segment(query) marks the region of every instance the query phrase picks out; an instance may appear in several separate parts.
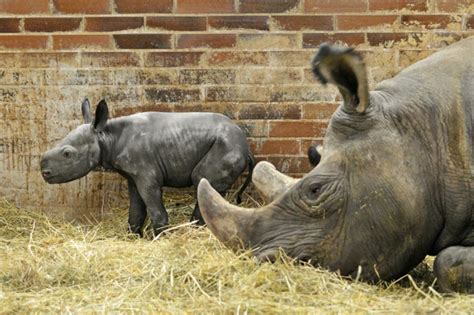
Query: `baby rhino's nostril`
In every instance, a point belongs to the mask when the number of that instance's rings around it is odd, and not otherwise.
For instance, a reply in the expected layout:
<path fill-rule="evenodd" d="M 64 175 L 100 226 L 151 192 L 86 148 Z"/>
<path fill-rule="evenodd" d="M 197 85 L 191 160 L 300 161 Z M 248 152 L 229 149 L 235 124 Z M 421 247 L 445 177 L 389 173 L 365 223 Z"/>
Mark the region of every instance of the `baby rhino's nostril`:
<path fill-rule="evenodd" d="M 42 172 L 42 176 L 45 178 L 49 177 L 51 174 L 51 172 L 47 170 L 43 171 Z"/>

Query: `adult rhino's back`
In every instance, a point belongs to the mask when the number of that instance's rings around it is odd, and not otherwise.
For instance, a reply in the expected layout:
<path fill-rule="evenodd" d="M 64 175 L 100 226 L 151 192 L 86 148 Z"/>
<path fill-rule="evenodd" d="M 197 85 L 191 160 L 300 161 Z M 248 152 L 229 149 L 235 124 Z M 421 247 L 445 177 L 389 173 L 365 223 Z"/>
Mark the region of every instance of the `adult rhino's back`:
<path fill-rule="evenodd" d="M 463 138 L 469 147 L 474 148 L 474 130 L 473 126 L 474 118 L 474 36 L 454 44 L 406 68 L 393 78 L 384 81 L 377 85 L 375 92 L 386 92 L 391 95 L 389 106 L 405 106 L 407 115 L 425 115 L 419 118 L 422 124 L 435 124 L 438 131 L 449 137 L 448 141 L 452 144 Z M 474 161 L 474 154 L 471 149 L 471 160 Z M 432 139 L 436 141 L 441 139 Z M 447 154 L 450 152 L 441 152 Z M 461 129 L 455 127 L 462 127 Z"/>

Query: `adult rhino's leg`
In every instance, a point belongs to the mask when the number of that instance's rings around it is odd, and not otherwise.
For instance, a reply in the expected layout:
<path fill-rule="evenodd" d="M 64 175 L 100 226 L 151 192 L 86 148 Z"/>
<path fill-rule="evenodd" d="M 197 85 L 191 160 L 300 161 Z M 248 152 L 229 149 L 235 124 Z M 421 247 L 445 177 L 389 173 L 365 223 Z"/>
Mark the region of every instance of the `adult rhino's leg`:
<path fill-rule="evenodd" d="M 138 190 L 133 180 L 129 179 L 128 182 L 128 186 L 129 198 L 130 202 L 128 223 L 130 232 L 142 236 L 142 230 L 146 216 L 146 206 L 138 191 Z"/>
<path fill-rule="evenodd" d="M 145 177 L 145 178 L 136 179 L 136 183 L 139 194 L 142 198 L 146 206 L 146 210 L 150 218 L 153 228 L 154 235 L 156 236 L 165 230 L 168 224 L 168 215 L 162 201 L 162 188 L 160 184 L 153 180 L 150 180 Z"/>
<path fill-rule="evenodd" d="M 222 139 L 218 138 L 214 143 L 208 152 L 195 167 L 192 173 L 192 182 L 196 190 L 202 178 L 206 178 L 213 188 L 223 196 L 225 196 L 227 191 L 230 189 L 244 170 L 247 164 L 247 156 L 236 150 L 235 149 L 231 139 Z M 198 224 L 205 224 L 205 223 L 200 211 L 198 202 L 196 202 L 196 206 L 191 221 L 198 220 Z"/>
<path fill-rule="evenodd" d="M 190 222 L 196 221 L 196 224 L 200 225 L 204 225 L 205 223 L 205 222 L 202 216 L 200 211 L 198 202 L 196 201 L 194 209 L 190 219 Z"/>
<path fill-rule="evenodd" d="M 272 201 L 283 194 L 299 180 L 291 177 L 279 172 L 274 165 L 265 161 L 258 162 L 253 172 L 252 181 L 257 189 L 263 195 L 264 199 L 268 202 Z"/>
<path fill-rule="evenodd" d="M 452 246 L 454 247 L 449 247 L 440 252 L 437 256 L 434 265 L 434 272 L 437 277 L 437 281 L 440 291 L 445 292 L 457 292 L 474 294 L 474 247 Z"/>

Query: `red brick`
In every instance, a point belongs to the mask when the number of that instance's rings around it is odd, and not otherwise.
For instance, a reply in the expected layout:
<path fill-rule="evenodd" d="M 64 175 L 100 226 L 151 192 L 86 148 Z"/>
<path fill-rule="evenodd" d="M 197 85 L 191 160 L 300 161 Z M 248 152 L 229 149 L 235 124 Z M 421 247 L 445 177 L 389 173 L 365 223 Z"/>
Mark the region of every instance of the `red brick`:
<path fill-rule="evenodd" d="M 251 85 L 236 85 L 232 86 L 211 86 L 206 89 L 206 100 L 212 102 L 228 101 L 249 102 L 268 102 L 270 97 L 270 91 L 268 87 Z"/>
<path fill-rule="evenodd" d="M 15 33 L 20 32 L 20 19 L 16 18 L 1 18 L 0 21 L 0 33 Z"/>
<path fill-rule="evenodd" d="M 49 13 L 49 0 L 36 0 L 32 1 L 18 0 L 2 0 L 0 3 L 0 12 L 6 13 L 19 14 L 45 13 Z"/>
<path fill-rule="evenodd" d="M 111 1 L 107 0 L 73 0 L 75 1 L 67 0 L 52 0 L 54 5 L 55 10 L 62 13 L 68 13 L 72 14 L 76 13 L 81 14 L 100 14 L 111 13 Z"/>
<path fill-rule="evenodd" d="M 247 137 L 263 137 L 267 138 L 268 136 L 268 125 L 267 121 L 259 120 L 253 120 L 249 121 L 243 120 L 237 120 L 236 123 L 239 127 L 243 130 Z"/>
<path fill-rule="evenodd" d="M 35 32 L 60 32 L 73 31 L 77 30 L 80 26 L 82 19 L 80 18 L 25 18 L 24 23 L 24 27 L 26 31 Z"/>
<path fill-rule="evenodd" d="M 234 84 L 236 75 L 234 69 L 181 69 L 179 75 L 179 83 L 182 84 L 198 85 L 207 84 Z"/>
<path fill-rule="evenodd" d="M 474 15 L 472 15 L 468 17 L 466 23 L 466 27 L 469 29 L 474 29 Z"/>
<path fill-rule="evenodd" d="M 271 120 L 280 119 L 301 119 L 301 106 L 297 104 L 277 104 L 277 103 L 269 105 L 265 104 L 255 103 L 257 104 L 239 104 L 240 111 L 239 112 L 239 119 L 266 119 L 264 120 L 273 119 Z"/>
<path fill-rule="evenodd" d="M 269 30 L 269 18 L 266 16 L 246 16 L 240 15 L 238 16 L 208 16 L 208 22 L 210 27 L 216 29 L 246 29 L 265 30 Z"/>
<path fill-rule="evenodd" d="M 313 58 L 314 52 L 309 50 L 298 50 L 296 51 L 274 51 L 270 52 L 270 66 L 277 67 L 305 67 L 309 66 L 311 59 Z"/>
<path fill-rule="evenodd" d="M 310 165 L 306 156 L 296 157 L 293 156 L 289 157 L 273 156 L 269 156 L 265 159 L 274 165 L 275 165 L 276 169 L 286 174 L 305 173 L 309 172 L 313 168 Z"/>
<path fill-rule="evenodd" d="M 19 54 L 19 60 L 18 67 L 21 68 L 57 68 L 61 66 L 61 65 L 66 66 L 65 65 L 71 68 L 76 68 L 80 66 L 78 62 L 78 53 L 69 52 L 65 53 L 66 52 L 57 53 L 59 52 L 49 53 L 43 53 L 25 53 Z"/>
<path fill-rule="evenodd" d="M 169 85 L 173 84 L 173 85 L 178 83 L 178 76 L 177 71 L 166 69 L 158 69 L 146 68 L 138 72 L 139 83 L 142 85 Z"/>
<path fill-rule="evenodd" d="M 98 68 L 119 67 L 125 67 L 140 66 L 140 60 L 139 56 L 135 53 L 129 52 L 87 52 L 81 54 L 81 66 L 84 67 Z"/>
<path fill-rule="evenodd" d="M 146 88 L 145 91 L 146 98 L 148 101 L 163 102 L 167 103 L 180 102 L 186 102 L 199 101 L 201 92 L 198 88 L 191 89 L 173 88 L 169 89 L 165 89 L 161 88 Z"/>
<path fill-rule="evenodd" d="M 300 152 L 300 146 L 299 141 L 295 140 L 279 139 L 264 139 L 258 146 L 257 144 L 257 149 L 255 153 L 257 155 L 298 155 Z"/>
<path fill-rule="evenodd" d="M 206 57 L 207 64 L 211 66 L 221 66 L 225 67 L 230 66 L 237 66 L 260 65 L 268 65 L 269 61 L 268 52 L 248 52 L 244 51 L 226 52 L 213 52 L 209 52 L 209 53 Z"/>
<path fill-rule="evenodd" d="M 208 14 L 217 13 L 231 13 L 235 12 L 234 5 L 234 0 L 215 0 L 211 1 L 207 0 L 177 0 L 177 13 L 204 13 Z"/>
<path fill-rule="evenodd" d="M 119 17 L 104 16 L 100 17 L 86 17 L 86 26 L 85 30 L 91 32 L 106 32 L 128 30 L 137 29 L 144 26 L 144 17 Z"/>
<path fill-rule="evenodd" d="M 289 30 L 333 30 L 333 16 L 308 16 L 294 15 L 292 16 L 273 16 L 272 18 L 278 25 L 278 29 Z"/>
<path fill-rule="evenodd" d="M 299 0 L 239 0 L 239 12 L 244 13 L 282 13 L 293 9 L 298 7 Z"/>
<path fill-rule="evenodd" d="M 113 48 L 113 42 L 111 36 L 107 35 L 53 35 L 53 48 L 57 50 L 67 49 L 90 48 Z"/>
<path fill-rule="evenodd" d="M 428 9 L 427 0 L 369 0 L 369 11 L 378 11 L 397 10 L 406 9 L 414 11 L 427 11 Z"/>
<path fill-rule="evenodd" d="M 399 53 L 399 67 L 403 68 L 407 67 L 412 64 L 427 57 L 435 52 L 434 50 L 429 50 L 411 49 L 409 50 L 401 49 Z"/>
<path fill-rule="evenodd" d="M 171 13 L 173 6 L 173 0 L 115 0 L 116 7 L 117 13 Z"/>
<path fill-rule="evenodd" d="M 322 13 L 332 13 L 339 12 L 343 13 L 358 12 L 363 12 L 367 11 L 367 0 L 306 0 L 304 8 L 305 8 L 305 12 Z"/>
<path fill-rule="evenodd" d="M 294 33 L 265 33 L 251 34 L 253 33 L 243 34 L 242 33 L 237 35 L 238 37 L 238 48 L 242 49 L 257 50 L 267 50 L 284 49 L 282 50 L 290 49 L 301 48 L 301 38 L 298 34 Z"/>
<path fill-rule="evenodd" d="M 404 25 L 424 27 L 428 29 L 437 29 L 446 28 L 448 24 L 452 22 L 452 17 L 447 15 L 402 15 L 401 20 Z"/>
<path fill-rule="evenodd" d="M 264 68 L 260 67 L 256 68 L 250 68 L 246 67 L 238 70 L 238 80 L 239 84 L 255 84 L 266 85 L 295 84 L 299 84 L 302 82 L 304 73 L 302 69 L 296 68 L 279 67 L 277 68 Z"/>
<path fill-rule="evenodd" d="M 472 0 L 436 0 L 436 7 L 439 13 L 440 12 L 457 12 L 464 13 L 468 12 L 467 9 L 474 4 Z"/>
<path fill-rule="evenodd" d="M 391 26 L 397 20 L 398 16 L 396 15 L 368 15 L 364 16 L 356 15 L 343 15 L 336 17 L 337 25 L 337 30 L 345 30 L 360 29 L 376 27 Z"/>
<path fill-rule="evenodd" d="M 303 105 L 303 118 L 306 119 L 318 119 L 322 120 L 326 119 L 330 119 L 330 118 L 339 105 L 340 104 L 334 103 L 307 103 Z"/>
<path fill-rule="evenodd" d="M 409 38 L 409 34 L 407 33 L 368 33 L 367 35 L 368 43 L 371 45 L 376 46 L 381 44 L 386 45 L 388 41 L 389 42 L 399 42 L 403 40 L 407 40 Z"/>
<path fill-rule="evenodd" d="M 48 40 L 48 36 L 22 35 L 14 36 L 4 35 L 0 35 L 0 47 L 8 49 L 46 49 Z"/>
<path fill-rule="evenodd" d="M 174 52 L 151 52 L 146 55 L 145 62 L 145 67 L 174 67 L 195 66 L 199 65 L 203 52 Z"/>
<path fill-rule="evenodd" d="M 166 30 L 177 31 L 205 31 L 207 28 L 206 21 L 206 17 L 186 16 L 157 16 L 153 17 L 147 17 L 146 22 L 147 27 L 158 28 Z"/>
<path fill-rule="evenodd" d="M 364 43 L 365 39 L 363 33 L 337 33 L 333 34 L 321 33 L 304 33 L 303 36 L 303 48 L 311 48 L 316 47 L 325 42 L 332 42 L 330 43 L 340 42 L 344 43 L 350 46 L 358 45 Z"/>
<path fill-rule="evenodd" d="M 327 126 L 327 122 L 313 121 L 270 121 L 270 132 L 269 137 L 315 137 L 320 136 Z"/>
<path fill-rule="evenodd" d="M 221 48 L 228 48 L 236 46 L 236 34 L 183 34 L 179 35 L 177 43 L 177 48 L 193 48 L 198 47 Z"/>
<path fill-rule="evenodd" d="M 115 40 L 117 47 L 121 49 L 167 49 L 171 48 L 171 34 L 115 34 L 113 36 Z"/>
<path fill-rule="evenodd" d="M 290 85 L 280 86 L 275 88 L 271 90 L 271 102 L 315 102 L 323 100 L 326 101 L 334 101 L 337 94 L 335 89 L 325 89 L 321 88 L 319 89 L 314 86 L 314 82 L 310 85 Z"/>

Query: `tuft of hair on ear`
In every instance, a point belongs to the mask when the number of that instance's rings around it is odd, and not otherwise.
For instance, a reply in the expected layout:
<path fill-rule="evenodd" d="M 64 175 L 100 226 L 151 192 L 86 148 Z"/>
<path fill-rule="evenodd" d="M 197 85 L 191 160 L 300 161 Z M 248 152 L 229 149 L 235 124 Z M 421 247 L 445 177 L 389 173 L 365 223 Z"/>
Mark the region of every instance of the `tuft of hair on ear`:
<path fill-rule="evenodd" d="M 95 114 L 95 117 L 93 125 L 95 130 L 99 132 L 103 131 L 109 117 L 109 112 L 107 104 L 105 100 L 106 99 L 102 99 L 97 106 Z"/>
<path fill-rule="evenodd" d="M 316 78 L 323 84 L 331 83 L 337 86 L 344 99 L 344 104 L 351 109 L 355 109 L 360 113 L 364 112 L 368 106 L 369 96 L 366 71 L 362 56 L 351 47 L 334 46 L 324 43 L 320 47 L 312 62 L 312 71 Z"/>
<path fill-rule="evenodd" d="M 344 63 L 348 61 L 344 57 L 350 57 L 362 62 L 362 56 L 351 47 L 347 47 L 331 45 L 327 43 L 322 43 L 312 62 L 312 70 L 317 80 L 318 80 L 323 84 L 339 82 L 344 79 L 344 75 L 350 75 L 346 69 L 340 69 L 337 67 L 344 67 Z M 334 70 L 327 73 L 322 69 L 326 67 L 334 68 Z"/>

